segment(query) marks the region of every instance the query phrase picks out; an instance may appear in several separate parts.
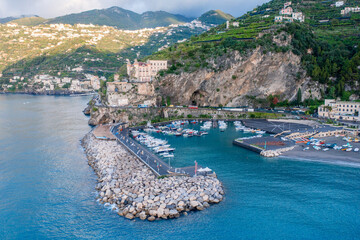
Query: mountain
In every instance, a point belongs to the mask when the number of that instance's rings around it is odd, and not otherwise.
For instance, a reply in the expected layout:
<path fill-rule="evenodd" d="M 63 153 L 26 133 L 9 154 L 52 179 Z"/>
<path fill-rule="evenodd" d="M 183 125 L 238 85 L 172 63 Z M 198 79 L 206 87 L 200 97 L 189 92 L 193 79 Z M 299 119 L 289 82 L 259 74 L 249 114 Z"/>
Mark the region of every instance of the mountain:
<path fill-rule="evenodd" d="M 291 6 L 297 16 L 306 16 L 300 20 L 285 17 L 282 22 L 274 22 L 284 4 L 284 0 L 272 0 L 252 10 L 232 22 L 228 27 L 224 24 L 220 25 L 189 40 L 153 54 L 146 59 L 171 59 L 171 66 L 167 71 L 162 73 L 156 84 L 157 94 L 177 105 L 196 104 L 200 106 L 227 106 L 231 107 L 249 105 L 254 106 L 269 107 L 270 101 L 275 95 L 283 107 L 296 103 L 298 89 L 302 94 L 302 99 L 305 105 L 317 103 L 323 98 L 360 99 L 360 50 L 359 46 L 360 20 L 360 14 L 356 12 L 340 13 L 347 7 L 354 8 L 360 4 L 360 0 L 347 1 L 343 7 L 335 7 L 334 2 L 318 0 L 309 1 L 293 0 Z M 182 89 L 174 92 L 173 89 Z"/>
<path fill-rule="evenodd" d="M 234 18 L 232 15 L 224 13 L 223 11 L 219 10 L 212 10 L 205 13 L 197 19 L 206 24 L 212 24 L 217 25 L 225 23 L 227 21 L 234 19 Z"/>
<path fill-rule="evenodd" d="M 138 29 L 159 27 L 168 26 L 171 24 L 176 24 L 189 22 L 194 19 L 185 17 L 181 15 L 177 15 L 169 13 L 162 11 L 151 12 L 147 12 L 140 14 L 118 7 L 110 7 L 112 8 L 97 10 L 92 10 L 74 14 L 67 15 L 51 19 L 46 23 L 50 24 L 53 23 L 76 24 L 78 23 L 85 24 L 104 25 L 116 27 L 120 29 L 136 30 Z"/>
<path fill-rule="evenodd" d="M 39 17 L 36 15 L 22 15 L 18 16 L 12 16 L 4 18 L 0 18 L 0 24 L 4 24 L 18 19 L 24 18 Z"/>

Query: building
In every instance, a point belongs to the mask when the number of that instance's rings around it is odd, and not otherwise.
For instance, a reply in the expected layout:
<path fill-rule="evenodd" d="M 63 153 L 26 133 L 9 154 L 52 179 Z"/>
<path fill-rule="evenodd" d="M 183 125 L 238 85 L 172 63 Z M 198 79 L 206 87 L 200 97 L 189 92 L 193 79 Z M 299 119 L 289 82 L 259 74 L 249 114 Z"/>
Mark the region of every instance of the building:
<path fill-rule="evenodd" d="M 335 4 L 336 7 L 340 7 L 344 5 L 344 1 L 337 1 Z"/>
<path fill-rule="evenodd" d="M 279 11 L 280 16 L 275 16 L 275 22 L 280 22 L 278 23 L 285 22 L 292 22 L 295 20 L 300 22 L 304 22 L 305 20 L 305 15 L 301 12 L 295 12 L 291 6 L 292 2 L 287 2 L 283 5 L 285 6 Z"/>
<path fill-rule="evenodd" d="M 360 7 L 356 6 L 358 7 L 345 7 L 345 9 L 343 10 L 341 10 L 341 14 L 344 15 L 349 14 L 351 12 L 357 13 L 360 12 Z"/>
<path fill-rule="evenodd" d="M 158 74 L 159 71 L 163 70 L 167 70 L 168 66 L 167 61 L 159 60 L 149 60 L 146 62 L 137 62 L 139 61 L 135 60 L 134 64 L 131 64 L 129 60 L 127 60 L 127 73 L 129 76 L 130 80 L 133 80 L 141 82 L 148 82 L 152 81 L 154 77 Z"/>
<path fill-rule="evenodd" d="M 137 106 L 141 104 L 144 104 L 148 106 L 156 106 L 156 99 L 155 90 L 153 84 L 149 82 L 107 82 L 107 102 L 110 106 L 114 107 Z"/>
<path fill-rule="evenodd" d="M 333 99 L 329 99 L 325 100 L 325 104 L 318 108 L 318 113 L 319 117 L 334 119 L 340 120 L 359 121 L 360 121 L 360 115 L 359 117 L 360 107 L 360 102 L 341 101 L 337 101 Z"/>
<path fill-rule="evenodd" d="M 292 19 L 295 20 L 299 21 L 300 22 L 304 22 L 305 18 L 305 17 L 302 12 L 293 12 L 292 15 Z"/>
<path fill-rule="evenodd" d="M 236 21 L 232 22 L 228 21 L 226 23 L 226 29 L 229 29 L 231 25 L 232 26 L 235 27 L 239 27 L 240 25 L 240 23 Z"/>
<path fill-rule="evenodd" d="M 293 10 L 292 7 L 287 7 L 280 10 L 280 15 L 292 15 L 293 14 Z"/>

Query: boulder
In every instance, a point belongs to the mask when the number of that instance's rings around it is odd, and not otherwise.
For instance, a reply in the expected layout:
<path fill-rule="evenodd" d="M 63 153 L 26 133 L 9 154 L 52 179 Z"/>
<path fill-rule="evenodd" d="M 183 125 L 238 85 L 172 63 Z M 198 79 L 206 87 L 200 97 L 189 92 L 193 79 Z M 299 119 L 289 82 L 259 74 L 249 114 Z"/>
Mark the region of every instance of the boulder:
<path fill-rule="evenodd" d="M 196 208 L 199 204 L 199 202 L 197 201 L 190 201 L 190 206 L 194 208 Z"/>
<path fill-rule="evenodd" d="M 142 220 L 146 220 L 147 216 L 145 212 L 143 211 L 139 214 L 139 218 Z"/>
<path fill-rule="evenodd" d="M 135 218 L 133 214 L 129 213 L 125 215 L 125 219 L 126 218 L 131 220 Z"/>

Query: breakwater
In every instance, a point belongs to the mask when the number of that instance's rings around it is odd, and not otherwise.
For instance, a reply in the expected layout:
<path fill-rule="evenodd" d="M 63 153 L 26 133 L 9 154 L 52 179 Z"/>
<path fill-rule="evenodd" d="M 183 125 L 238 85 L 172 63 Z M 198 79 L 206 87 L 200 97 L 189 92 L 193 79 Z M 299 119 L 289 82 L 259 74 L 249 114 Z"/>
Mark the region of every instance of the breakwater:
<path fill-rule="evenodd" d="M 162 179 L 157 178 L 152 171 L 115 141 L 104 141 L 96 139 L 90 132 L 81 141 L 88 159 L 89 164 L 94 170 L 98 177 L 98 184 L 95 186 L 99 193 L 98 197 L 100 202 L 112 206 L 113 210 L 117 211 L 119 215 L 131 219 L 138 218 L 145 220 L 153 221 L 157 219 L 162 219 L 175 218 L 181 215 L 186 215 L 188 211 L 201 211 L 208 207 L 212 204 L 222 202 L 224 193 L 221 182 L 216 178 L 208 176 L 198 176 L 192 177 L 182 176 L 166 177 Z"/>

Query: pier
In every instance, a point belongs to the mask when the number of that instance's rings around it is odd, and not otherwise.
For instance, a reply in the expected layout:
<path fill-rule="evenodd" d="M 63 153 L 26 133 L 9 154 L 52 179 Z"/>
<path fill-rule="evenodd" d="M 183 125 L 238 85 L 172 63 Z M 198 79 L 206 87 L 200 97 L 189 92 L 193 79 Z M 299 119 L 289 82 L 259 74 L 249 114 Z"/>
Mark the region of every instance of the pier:
<path fill-rule="evenodd" d="M 193 166 L 182 168 L 174 168 L 165 162 L 163 160 L 148 149 L 140 144 L 132 138 L 129 135 L 131 129 L 119 129 L 120 125 L 117 125 L 111 128 L 112 134 L 116 137 L 116 141 L 122 145 L 130 152 L 133 154 L 148 167 L 151 169 L 156 176 L 175 175 L 185 175 L 192 176 L 196 175 L 195 172 L 195 166 Z M 198 168 L 202 168 L 199 165 Z"/>

